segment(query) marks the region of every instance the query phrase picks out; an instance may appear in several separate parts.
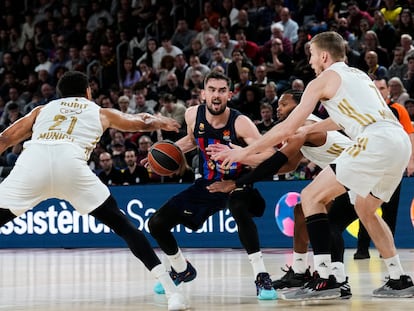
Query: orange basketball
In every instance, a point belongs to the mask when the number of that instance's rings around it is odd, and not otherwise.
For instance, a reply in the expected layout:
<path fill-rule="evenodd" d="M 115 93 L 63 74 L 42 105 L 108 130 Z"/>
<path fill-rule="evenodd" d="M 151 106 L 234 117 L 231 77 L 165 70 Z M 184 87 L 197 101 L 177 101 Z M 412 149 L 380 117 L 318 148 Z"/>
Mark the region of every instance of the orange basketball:
<path fill-rule="evenodd" d="M 171 141 L 166 140 L 160 141 L 152 145 L 148 153 L 148 162 L 153 172 L 161 176 L 167 176 L 171 175 L 177 171 L 180 167 L 180 165 L 183 161 L 183 154 L 178 146 Z"/>

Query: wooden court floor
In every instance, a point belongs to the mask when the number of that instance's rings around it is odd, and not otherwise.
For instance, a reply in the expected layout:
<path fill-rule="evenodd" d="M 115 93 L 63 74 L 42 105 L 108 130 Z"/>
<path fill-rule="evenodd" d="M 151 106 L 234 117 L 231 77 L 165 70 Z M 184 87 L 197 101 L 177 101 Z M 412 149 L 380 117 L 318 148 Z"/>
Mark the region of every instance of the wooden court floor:
<path fill-rule="evenodd" d="M 127 249 L 1 249 L 0 254 L 1 269 L 0 288 L 0 310 L 52 310 L 56 311 L 67 310 L 136 310 L 167 310 L 165 296 L 153 294 L 152 289 L 155 281 L 152 276 L 144 267 Z M 334 300 L 314 302 L 258 301 L 255 296 L 255 289 L 251 268 L 244 251 L 239 249 L 184 249 L 185 254 L 197 269 L 198 275 L 194 281 L 183 286 L 182 291 L 190 298 L 193 310 L 217 311 L 226 310 L 256 311 L 279 310 L 328 310 L 338 311 L 353 310 L 413 310 L 414 299 L 390 299 L 372 298 L 371 293 L 374 288 L 381 286 L 386 275 L 385 268 L 376 251 L 371 248 L 371 260 L 354 261 L 352 257 L 354 249 L 346 249 L 345 262 L 354 296 L 349 300 Z M 272 276 L 279 277 L 283 274 L 280 268 L 291 261 L 291 249 L 263 249 L 265 262 Z M 400 249 L 399 253 L 403 266 L 408 274 L 414 276 L 414 249 Z"/>

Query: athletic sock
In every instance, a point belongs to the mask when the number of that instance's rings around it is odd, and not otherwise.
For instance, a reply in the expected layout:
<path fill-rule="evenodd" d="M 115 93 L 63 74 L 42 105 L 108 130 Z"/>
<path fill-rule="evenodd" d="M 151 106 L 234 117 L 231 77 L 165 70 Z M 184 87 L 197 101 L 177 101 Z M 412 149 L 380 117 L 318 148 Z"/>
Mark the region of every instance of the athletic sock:
<path fill-rule="evenodd" d="M 172 255 L 167 255 L 167 259 L 168 258 L 171 265 L 177 273 L 182 272 L 186 270 L 187 266 L 187 262 L 182 253 L 180 249 L 178 249 L 178 251 L 176 254 Z"/>
<path fill-rule="evenodd" d="M 345 282 L 346 278 L 344 264 L 341 262 L 332 262 L 331 267 L 331 274 L 333 274 L 336 278 L 337 282 L 339 282 L 340 283 Z"/>
<path fill-rule="evenodd" d="M 384 262 L 387 268 L 391 279 L 399 279 L 401 275 L 405 274 L 404 273 L 404 271 L 401 265 L 400 259 L 398 254 L 393 257 L 386 259 L 384 259 Z"/>
<path fill-rule="evenodd" d="M 263 257 L 261 251 L 254 253 L 248 255 L 249 260 L 252 266 L 255 279 L 258 274 L 263 272 L 267 272 L 264 264 Z"/>
<path fill-rule="evenodd" d="M 293 252 L 293 258 L 292 269 L 293 269 L 295 273 L 299 273 L 301 274 L 305 273 L 307 268 L 308 268 L 307 259 L 308 253 L 301 253 Z"/>

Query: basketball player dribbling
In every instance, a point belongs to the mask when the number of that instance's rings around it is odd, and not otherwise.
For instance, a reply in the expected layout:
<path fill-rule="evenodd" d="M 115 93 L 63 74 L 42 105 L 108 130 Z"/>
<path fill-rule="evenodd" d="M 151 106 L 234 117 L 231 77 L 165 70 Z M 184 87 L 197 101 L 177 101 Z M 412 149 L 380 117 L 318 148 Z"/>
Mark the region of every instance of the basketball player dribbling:
<path fill-rule="evenodd" d="M 210 193 L 206 187 L 217 180 L 226 179 L 234 179 L 244 172 L 244 166 L 240 163 L 233 163 L 229 169 L 223 170 L 219 161 L 212 161 L 206 151 L 207 146 L 216 143 L 226 144 L 233 143 L 240 145 L 250 144 L 261 137 L 255 125 L 249 118 L 228 107 L 227 102 L 231 99 L 230 82 L 228 77 L 218 72 L 211 72 L 206 76 L 203 90 L 201 94 L 205 104 L 188 108 L 185 115 L 185 119 L 187 126 L 187 135 L 176 142 L 184 153 L 199 147 L 199 173 L 203 176 L 196 180 L 190 187 L 168 200 L 149 220 L 149 230 L 167 256 L 172 269 L 171 275 L 177 284 L 192 281 L 196 276 L 196 270 L 185 258 L 170 230 L 180 223 L 193 230 L 200 228 L 209 216 L 228 207 L 238 226 L 238 232 L 240 240 L 247 253 L 252 266 L 255 279 L 257 298 L 261 300 L 269 300 L 276 299 L 276 293 L 272 286 L 270 277 L 266 269 L 260 249 L 258 233 L 250 212 L 259 213 L 251 202 L 262 202 L 264 207 L 264 201 L 260 194 L 249 187 L 232 194 L 222 193 Z M 273 147 L 258 157 L 257 164 L 274 153 Z M 159 293 L 163 292 L 162 287 L 156 286 L 155 291 Z"/>

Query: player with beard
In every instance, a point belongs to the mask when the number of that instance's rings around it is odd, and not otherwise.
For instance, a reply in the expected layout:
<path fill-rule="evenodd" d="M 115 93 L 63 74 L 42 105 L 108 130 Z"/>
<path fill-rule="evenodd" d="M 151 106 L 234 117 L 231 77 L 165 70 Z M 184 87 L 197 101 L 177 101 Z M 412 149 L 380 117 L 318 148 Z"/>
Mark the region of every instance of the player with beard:
<path fill-rule="evenodd" d="M 193 230 L 199 229 L 209 216 L 228 207 L 238 226 L 238 232 L 241 243 L 246 250 L 248 257 L 253 269 L 258 299 L 263 300 L 271 300 L 276 299 L 276 293 L 272 286 L 270 277 L 265 267 L 261 251 L 257 229 L 252 217 L 262 215 L 266 204 L 258 191 L 250 186 L 231 193 L 210 193 L 207 187 L 216 181 L 222 180 L 235 179 L 248 171 L 247 167 L 240 163 L 232 163 L 228 169 L 223 170 L 219 161 L 212 160 L 206 151 L 207 146 L 215 143 L 228 145 L 232 143 L 243 146 L 250 144 L 259 139 L 260 135 L 255 125 L 248 117 L 233 109 L 226 106 L 232 95 L 230 88 L 230 79 L 221 73 L 213 71 L 206 76 L 204 86 L 201 95 L 206 104 L 188 108 L 185 115 L 185 119 L 187 126 L 187 135 L 176 142 L 184 153 L 188 152 L 198 147 L 199 153 L 199 171 L 202 177 L 196 180 L 190 187 L 168 200 L 149 220 L 149 227 L 151 235 L 156 239 L 160 247 L 166 254 L 171 266 L 171 276 L 177 285 L 182 282 L 192 281 L 196 276 L 196 270 L 185 258 L 170 230 L 177 225 L 181 224 Z M 273 147 L 253 160 L 251 165 L 256 165 L 274 153 Z M 158 294 L 164 291 L 158 283 L 154 289 Z"/>

